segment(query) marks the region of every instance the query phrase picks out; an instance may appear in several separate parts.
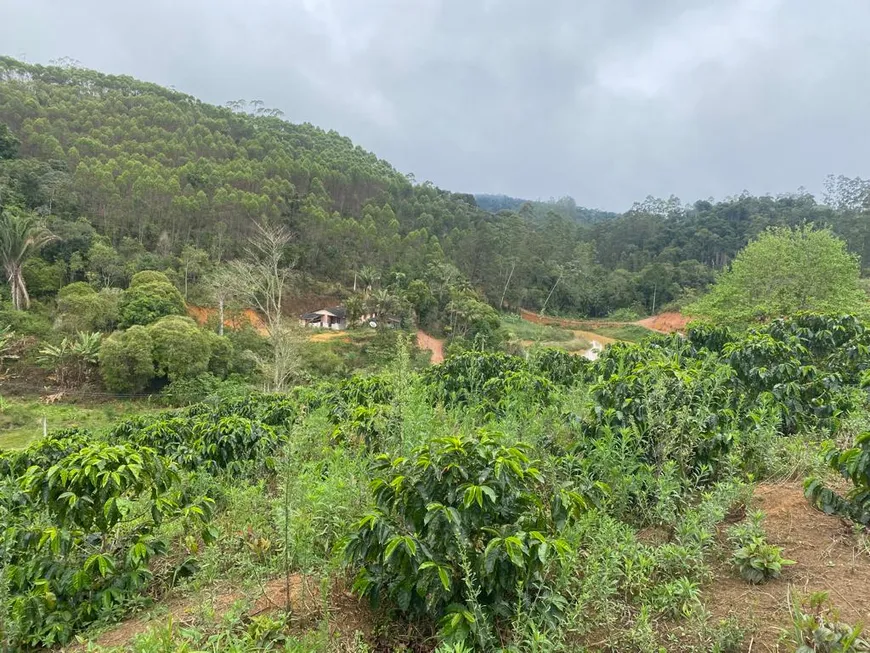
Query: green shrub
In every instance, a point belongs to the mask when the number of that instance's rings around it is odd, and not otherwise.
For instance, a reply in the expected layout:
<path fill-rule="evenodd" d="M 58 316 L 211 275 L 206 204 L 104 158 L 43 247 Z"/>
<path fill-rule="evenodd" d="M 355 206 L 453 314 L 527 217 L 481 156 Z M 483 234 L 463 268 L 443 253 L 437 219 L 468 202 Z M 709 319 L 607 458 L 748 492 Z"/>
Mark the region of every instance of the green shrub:
<path fill-rule="evenodd" d="M 249 462 L 262 463 L 269 468 L 275 467 L 272 455 L 282 439 L 272 427 L 258 421 L 237 415 L 214 417 L 210 415 L 200 415 L 193 417 L 161 417 L 132 429 L 131 438 L 138 444 L 154 448 L 186 469 L 214 471 L 229 468 L 240 472 L 244 471 Z"/>
<path fill-rule="evenodd" d="M 63 285 L 63 281 L 66 274 L 66 266 L 62 260 L 51 263 L 39 257 L 29 258 L 24 264 L 22 271 L 29 294 L 34 297 L 44 297 L 54 294 Z"/>
<path fill-rule="evenodd" d="M 0 325 L 9 325 L 19 336 L 35 336 L 42 339 L 49 337 L 53 330 L 53 325 L 49 314 L 45 307 L 36 301 L 32 299 L 30 309 L 26 311 L 15 310 L 8 304 L 0 305 Z"/>
<path fill-rule="evenodd" d="M 155 376 L 154 359 L 154 346 L 148 329 L 137 325 L 123 331 L 113 333 L 103 341 L 99 352 L 100 372 L 106 388 L 113 392 L 124 393 L 138 393 L 145 389 Z"/>
<path fill-rule="evenodd" d="M 756 584 L 779 577 L 783 567 L 795 564 L 795 562 L 781 557 L 782 549 L 767 543 L 762 536 L 753 536 L 749 541 L 735 551 L 732 556 L 732 562 L 744 580 Z"/>
<path fill-rule="evenodd" d="M 516 372 L 523 368 L 523 359 L 499 353 L 472 351 L 465 351 L 455 355 L 451 355 L 440 365 L 430 367 L 424 374 L 424 379 L 431 388 L 436 400 L 452 406 L 459 405 L 474 406 L 484 397 L 486 384 L 492 379 L 503 377 L 508 372 Z"/>
<path fill-rule="evenodd" d="M 151 562 L 168 547 L 157 531 L 160 523 L 177 522 L 181 529 L 212 540 L 215 531 L 207 527 L 212 511 L 211 499 L 186 495 L 182 490 L 177 469 L 167 460 L 148 448 L 137 448 L 127 444 L 112 445 L 94 442 L 61 458 L 50 467 L 31 466 L 16 482 L 17 491 L 0 494 L 0 508 L 5 528 L 0 535 L 0 556 L 3 562 L 9 614 L 14 626 L 9 634 L 14 650 L 67 643 L 78 629 L 101 618 L 120 617 L 127 604 L 140 600 L 152 577 Z M 127 523 L 133 515 L 136 519 L 135 529 Z"/>
<path fill-rule="evenodd" d="M 870 641 L 860 638 L 863 628 L 860 624 L 854 627 L 841 621 L 838 613 L 832 606 L 826 592 L 816 592 L 802 600 L 800 604 L 790 599 L 790 608 L 793 626 L 789 642 L 796 647 L 796 653 L 865 653 L 870 651 Z"/>
<path fill-rule="evenodd" d="M 129 284 L 129 288 L 133 288 L 153 283 L 171 284 L 172 282 L 165 273 L 154 270 L 144 270 L 134 274 L 131 279 Z"/>
<path fill-rule="evenodd" d="M 166 316 L 150 325 L 147 329 L 152 341 L 155 366 L 158 376 L 165 376 L 171 381 L 186 378 L 195 378 L 208 370 L 211 353 L 211 338 L 209 333 L 201 330 L 191 318 L 178 316 Z"/>
<path fill-rule="evenodd" d="M 870 432 L 864 432 L 857 436 L 853 447 L 841 451 L 832 444 L 828 444 L 825 451 L 826 461 L 830 468 L 852 483 L 852 489 L 844 496 L 827 487 L 820 479 L 808 478 L 805 484 L 805 494 L 816 507 L 827 514 L 838 514 L 860 524 L 866 525 L 870 524 Z"/>
<path fill-rule="evenodd" d="M 509 617 L 517 603 L 519 591 L 529 602 L 546 588 L 545 572 L 548 559 L 565 551 L 567 545 L 557 535 L 554 518 L 539 497 L 544 488 L 537 465 L 527 457 L 525 444 L 509 442 L 498 432 L 481 430 L 471 435 L 439 438 L 415 450 L 409 459 L 380 456 L 375 466 L 372 487 L 377 507 L 359 522 L 345 549 L 348 560 L 360 566 L 354 589 L 375 601 L 388 598 L 404 612 L 423 613 L 439 620 L 447 637 L 463 640 L 473 631 L 480 640 L 487 625 L 479 619 Z M 569 512 L 583 509 L 587 503 L 582 496 L 566 492 Z"/>
<path fill-rule="evenodd" d="M 245 382 L 237 377 L 226 379 L 219 378 L 210 373 L 206 373 L 193 378 L 184 378 L 171 382 L 161 390 L 161 397 L 166 404 L 172 406 L 187 406 L 201 402 L 211 397 L 217 397 L 219 401 L 226 401 L 225 397 L 244 395 L 249 388 Z"/>
<path fill-rule="evenodd" d="M 119 310 L 120 325 L 125 328 L 134 325 L 149 325 L 166 316 L 185 315 L 185 306 L 183 298 L 174 285 L 167 281 L 152 280 L 134 285 L 124 291 L 119 303 Z M 138 274 L 149 274 L 144 272 Z"/>
<path fill-rule="evenodd" d="M 120 300 L 120 291 L 112 288 L 103 289 L 99 293 L 89 284 L 82 282 L 75 282 L 60 289 L 57 298 L 57 329 L 69 333 L 74 333 L 80 331 L 104 331 L 109 330 L 118 322 L 118 304 Z"/>
<path fill-rule="evenodd" d="M 201 331 L 207 338 L 209 345 L 210 355 L 208 363 L 208 369 L 210 373 L 220 378 L 226 378 L 233 370 L 236 359 L 232 341 L 228 337 L 219 335 L 211 331 Z"/>

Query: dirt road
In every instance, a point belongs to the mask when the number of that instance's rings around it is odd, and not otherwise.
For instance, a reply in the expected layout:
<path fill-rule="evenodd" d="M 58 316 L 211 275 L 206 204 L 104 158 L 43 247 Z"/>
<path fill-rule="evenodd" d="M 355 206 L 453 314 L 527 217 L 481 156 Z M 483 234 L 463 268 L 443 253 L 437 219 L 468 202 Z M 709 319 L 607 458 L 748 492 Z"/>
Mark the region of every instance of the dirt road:
<path fill-rule="evenodd" d="M 427 349 L 432 352 L 431 361 L 434 364 L 440 363 L 444 360 L 443 347 L 443 341 L 442 341 L 427 334 L 421 330 L 418 330 L 416 335 L 418 348 Z"/>
<path fill-rule="evenodd" d="M 671 333 L 677 331 L 683 331 L 689 321 L 688 317 L 676 312 L 663 313 L 633 322 L 602 320 L 578 320 L 540 315 L 525 309 L 520 309 L 521 318 L 530 322 L 556 326 L 574 331 L 600 327 L 617 327 L 631 325 L 637 325 L 659 333 Z"/>

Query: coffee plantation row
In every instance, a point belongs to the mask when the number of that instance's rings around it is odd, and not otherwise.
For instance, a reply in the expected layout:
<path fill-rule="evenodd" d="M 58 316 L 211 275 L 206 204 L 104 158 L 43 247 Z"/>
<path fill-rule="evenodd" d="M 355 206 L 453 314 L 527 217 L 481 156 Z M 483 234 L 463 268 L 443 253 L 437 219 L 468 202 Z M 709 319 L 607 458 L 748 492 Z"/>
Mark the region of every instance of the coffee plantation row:
<path fill-rule="evenodd" d="M 149 602 L 204 575 L 321 573 L 367 597 L 389 624 L 410 624 L 390 631 L 389 646 L 433 650 L 577 650 L 595 643 L 608 650 L 739 650 L 739 627 L 705 618 L 699 590 L 710 578 L 718 525 L 752 494 L 751 482 L 777 475 L 798 459 L 809 499 L 819 509 L 863 525 L 870 523 L 870 435 L 859 433 L 870 371 L 870 330 L 854 317 L 804 314 L 745 331 L 697 325 L 684 335 L 657 336 L 636 344 L 613 344 L 595 361 L 544 348 L 524 358 L 498 353 L 467 351 L 421 373 L 411 372 L 405 353 L 383 374 L 273 394 L 216 397 L 186 408 L 124 420 L 105 432 L 55 431 L 23 450 L 0 454 L 0 547 L 3 643 L 12 651 L 69 643 L 78 634 L 123 618 Z M 755 583 L 777 574 L 783 566 L 754 530 L 738 544 Z M 693 623 L 693 644 L 661 624 Z M 637 533 L 652 527 L 667 533 L 664 542 L 644 543 Z M 847 479 L 852 492 L 836 493 L 829 482 L 837 474 Z M 771 556 L 769 567 L 753 561 L 757 550 Z M 248 533 L 240 552 L 238 531 Z"/>

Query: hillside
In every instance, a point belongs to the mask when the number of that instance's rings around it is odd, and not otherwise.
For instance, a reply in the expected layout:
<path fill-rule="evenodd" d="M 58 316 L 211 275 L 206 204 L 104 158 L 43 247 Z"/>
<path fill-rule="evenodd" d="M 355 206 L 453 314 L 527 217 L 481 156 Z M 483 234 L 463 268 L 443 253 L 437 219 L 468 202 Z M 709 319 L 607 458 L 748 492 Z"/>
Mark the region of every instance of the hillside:
<path fill-rule="evenodd" d="M 153 267 L 153 257 L 179 256 L 186 246 L 198 248 L 214 263 L 241 255 L 255 219 L 286 227 L 294 236 L 286 252 L 305 279 L 329 284 L 338 293 L 350 291 L 363 268 L 385 279 L 419 280 L 437 294 L 450 287 L 496 306 L 504 304 L 571 315 L 602 317 L 622 308 L 640 314 L 703 292 L 715 276 L 752 237 L 770 225 L 829 224 L 865 261 L 870 255 L 870 222 L 866 218 L 867 184 L 861 180 L 832 179 L 826 205 L 806 194 L 774 198 L 744 195 L 719 202 L 647 199 L 620 216 L 576 206 L 571 197 L 554 202 L 524 202 L 510 197 L 455 194 L 412 179 L 336 132 L 289 123 L 261 103 L 237 101 L 221 108 L 154 84 L 73 67 L 40 66 L 0 57 L 0 152 L 0 202 L 40 213 L 61 241 L 44 249 L 45 260 L 64 269 L 53 276 L 63 284 L 87 274 L 104 275 L 106 258 L 141 258 L 139 269 Z M 133 272 L 123 269 L 115 283 L 127 281 Z"/>

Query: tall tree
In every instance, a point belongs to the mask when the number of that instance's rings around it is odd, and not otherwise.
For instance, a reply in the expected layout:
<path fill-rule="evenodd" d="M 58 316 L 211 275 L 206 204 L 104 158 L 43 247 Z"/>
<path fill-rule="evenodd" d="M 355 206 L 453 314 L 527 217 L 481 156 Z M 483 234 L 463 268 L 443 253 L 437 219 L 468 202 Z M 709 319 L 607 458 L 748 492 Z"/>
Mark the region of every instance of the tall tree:
<path fill-rule="evenodd" d="M 3 266 L 9 286 L 13 307 L 17 310 L 29 309 L 30 301 L 22 271 L 23 265 L 27 258 L 56 237 L 40 224 L 32 213 L 4 209 L 0 215 L 0 262 Z"/>
<path fill-rule="evenodd" d="M 737 255 L 730 269 L 720 276 L 708 295 L 686 309 L 687 313 L 708 317 L 721 322 L 746 322 L 764 320 L 804 311 L 866 314 L 868 310 L 867 296 L 860 286 L 858 258 L 847 251 L 845 242 L 836 237 L 830 230 L 806 226 L 795 228 L 781 227 L 768 229 Z"/>
<path fill-rule="evenodd" d="M 299 356 L 298 337 L 293 328 L 286 324 L 283 315 L 283 301 L 292 271 L 292 265 L 285 261 L 285 253 L 293 235 L 283 227 L 274 227 L 256 223 L 255 232 L 250 240 L 245 259 L 233 261 L 231 265 L 232 275 L 231 280 L 236 296 L 243 298 L 248 305 L 259 312 L 265 318 L 266 326 L 273 350 L 273 359 L 262 367 L 269 375 L 273 389 L 277 391 L 283 389 L 299 367 Z"/>

